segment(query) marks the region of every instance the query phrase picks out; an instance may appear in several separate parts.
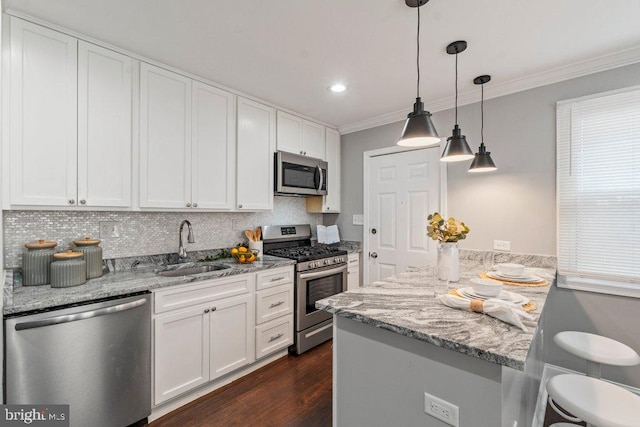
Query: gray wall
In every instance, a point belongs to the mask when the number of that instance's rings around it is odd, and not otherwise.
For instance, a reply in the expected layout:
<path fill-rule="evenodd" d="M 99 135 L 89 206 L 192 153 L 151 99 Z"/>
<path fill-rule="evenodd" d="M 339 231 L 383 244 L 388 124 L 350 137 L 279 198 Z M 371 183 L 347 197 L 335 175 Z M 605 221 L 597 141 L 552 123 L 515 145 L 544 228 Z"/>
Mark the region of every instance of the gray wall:
<path fill-rule="evenodd" d="M 484 250 L 492 248 L 494 239 L 511 241 L 512 252 L 551 255 L 556 254 L 555 223 L 555 105 L 557 101 L 640 84 L 640 64 L 636 64 L 485 101 L 485 143 L 499 169 L 495 172 L 486 174 L 471 174 L 467 172 L 468 162 L 448 165 L 448 214 L 464 221 L 471 229 L 467 239 L 460 244 L 463 248 Z M 352 226 L 352 214 L 363 214 L 362 177 L 363 152 L 395 145 L 404 123 L 399 122 L 342 136 L 342 175 L 341 214 L 325 218 L 325 224 L 334 222 L 339 225 L 342 237 L 351 240 L 362 241 L 362 226 Z M 480 142 L 480 115 L 479 102 L 459 108 L 459 124 L 475 152 Z M 450 135 L 454 120 L 453 109 L 433 114 L 434 124 L 443 138 Z M 407 110 L 412 105 L 408 99 Z"/>

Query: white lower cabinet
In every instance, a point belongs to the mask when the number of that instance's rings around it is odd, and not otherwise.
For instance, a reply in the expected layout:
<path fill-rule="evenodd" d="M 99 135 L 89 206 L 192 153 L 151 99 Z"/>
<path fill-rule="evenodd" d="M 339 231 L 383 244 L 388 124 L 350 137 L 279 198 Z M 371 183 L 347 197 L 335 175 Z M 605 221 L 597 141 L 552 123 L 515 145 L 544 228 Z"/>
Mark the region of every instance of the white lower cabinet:
<path fill-rule="evenodd" d="M 359 253 L 352 253 L 348 255 L 348 269 L 347 286 L 347 290 L 355 289 L 361 286 L 360 282 L 359 265 Z"/>
<path fill-rule="evenodd" d="M 173 398 L 231 373 L 242 376 L 243 370 L 258 359 L 286 348 L 293 343 L 293 266 L 263 270 L 256 273 L 249 273 L 165 288 L 154 292 L 154 405 L 157 406 Z"/>

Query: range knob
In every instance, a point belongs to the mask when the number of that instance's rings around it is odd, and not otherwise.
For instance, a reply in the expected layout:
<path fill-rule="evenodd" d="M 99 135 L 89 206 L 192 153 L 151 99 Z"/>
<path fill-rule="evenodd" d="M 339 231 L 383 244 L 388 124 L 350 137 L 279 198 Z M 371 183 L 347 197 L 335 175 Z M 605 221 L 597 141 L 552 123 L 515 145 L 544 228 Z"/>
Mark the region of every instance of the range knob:
<path fill-rule="evenodd" d="M 324 262 L 325 266 L 326 265 L 330 264 L 330 260 L 329 259 L 325 259 Z"/>

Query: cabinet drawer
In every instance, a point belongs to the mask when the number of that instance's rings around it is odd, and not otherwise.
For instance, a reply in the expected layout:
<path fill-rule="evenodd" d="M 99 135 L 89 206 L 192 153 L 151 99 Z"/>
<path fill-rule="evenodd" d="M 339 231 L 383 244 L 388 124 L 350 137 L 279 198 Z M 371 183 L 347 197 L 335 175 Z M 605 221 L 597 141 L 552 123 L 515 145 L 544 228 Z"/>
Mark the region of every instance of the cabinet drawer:
<path fill-rule="evenodd" d="M 254 278 L 254 274 L 245 274 L 225 278 L 207 281 L 191 285 L 174 287 L 154 292 L 154 313 L 160 313 L 194 305 L 217 299 L 243 294 L 249 292 L 253 289 Z"/>
<path fill-rule="evenodd" d="M 348 255 L 348 263 L 349 267 L 356 266 L 360 265 L 359 264 L 359 253 L 352 253 Z"/>
<path fill-rule="evenodd" d="M 289 266 L 291 267 L 280 268 L 272 270 L 267 270 L 259 272 L 257 274 L 256 290 L 259 290 L 293 282 L 293 266 Z"/>
<path fill-rule="evenodd" d="M 273 319 L 292 313 L 293 307 L 293 287 L 291 284 L 287 284 L 260 291 L 256 293 L 256 324 L 260 324 Z"/>
<path fill-rule="evenodd" d="M 293 315 L 291 314 L 256 327 L 256 359 L 262 358 L 276 351 L 287 347 L 293 343 Z"/>

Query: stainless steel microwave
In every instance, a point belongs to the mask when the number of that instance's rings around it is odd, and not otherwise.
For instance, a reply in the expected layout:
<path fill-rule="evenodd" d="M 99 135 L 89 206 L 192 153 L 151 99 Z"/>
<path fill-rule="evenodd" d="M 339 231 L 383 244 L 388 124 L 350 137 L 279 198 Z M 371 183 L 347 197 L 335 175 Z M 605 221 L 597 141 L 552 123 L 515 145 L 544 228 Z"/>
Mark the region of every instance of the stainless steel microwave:
<path fill-rule="evenodd" d="M 326 161 L 314 158 L 281 151 L 275 152 L 275 193 L 283 195 L 327 195 L 327 177 L 328 165 Z"/>

